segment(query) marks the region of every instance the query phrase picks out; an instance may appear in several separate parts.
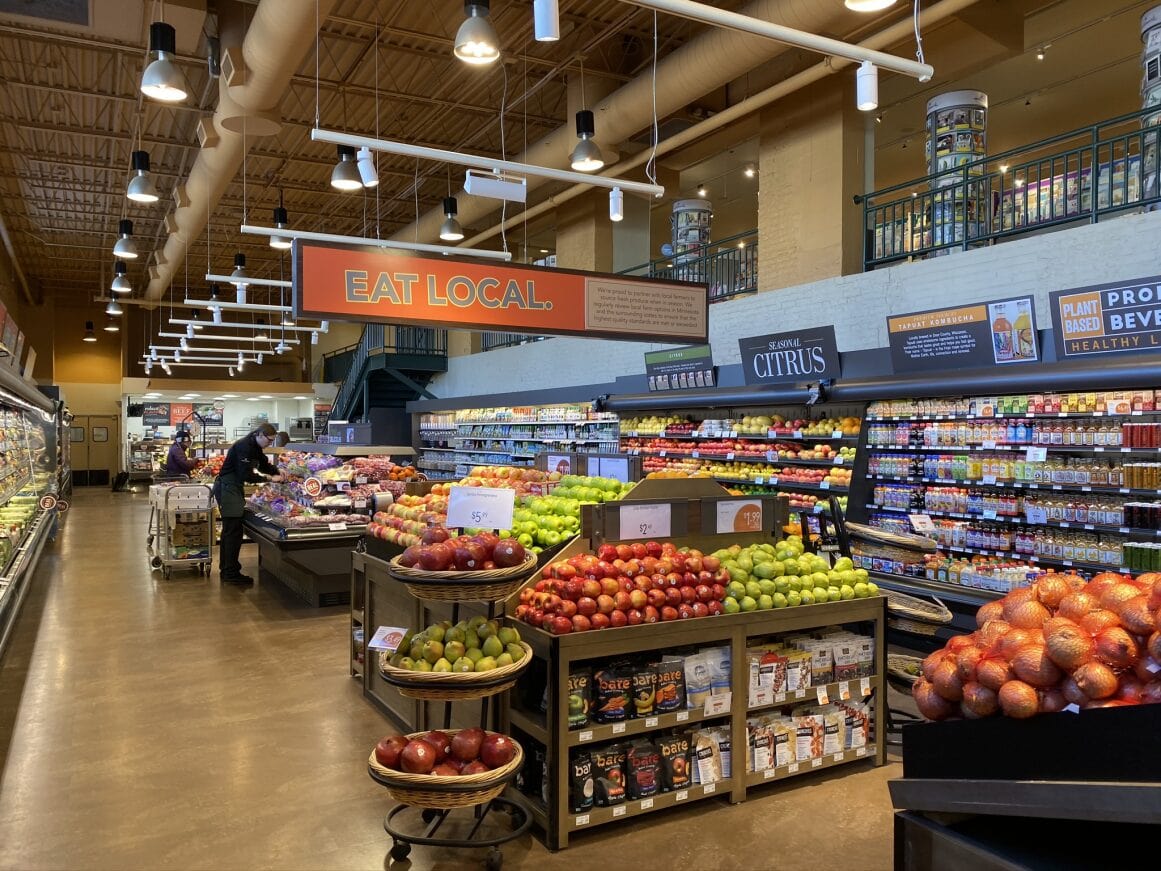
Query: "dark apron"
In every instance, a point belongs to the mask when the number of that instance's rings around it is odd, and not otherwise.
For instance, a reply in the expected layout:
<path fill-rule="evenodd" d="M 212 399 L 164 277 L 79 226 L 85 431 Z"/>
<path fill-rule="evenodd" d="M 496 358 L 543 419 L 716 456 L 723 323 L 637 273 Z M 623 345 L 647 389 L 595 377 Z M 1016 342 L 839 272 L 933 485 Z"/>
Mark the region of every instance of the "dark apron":
<path fill-rule="evenodd" d="M 213 493 L 219 507 L 221 517 L 240 518 L 244 516 L 245 495 L 242 484 L 232 479 L 226 480 L 219 477 L 215 482 Z"/>

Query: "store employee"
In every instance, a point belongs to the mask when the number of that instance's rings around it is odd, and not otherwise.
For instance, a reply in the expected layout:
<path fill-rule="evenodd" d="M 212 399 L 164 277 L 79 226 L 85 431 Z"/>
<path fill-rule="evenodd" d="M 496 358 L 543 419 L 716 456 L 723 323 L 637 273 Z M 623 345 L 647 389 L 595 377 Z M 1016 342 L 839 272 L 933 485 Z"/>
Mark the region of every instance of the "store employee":
<path fill-rule="evenodd" d="M 263 451 L 272 444 L 277 430 L 268 422 L 235 442 L 227 453 L 215 483 L 214 492 L 222 519 L 221 547 L 219 567 L 220 579 L 223 583 L 252 584 L 254 579 L 241 573 L 239 557 L 243 534 L 244 494 L 243 485 L 248 482 L 260 482 L 264 480 L 260 473 L 272 476 L 273 481 L 282 481 L 276 467 L 269 462 Z"/>

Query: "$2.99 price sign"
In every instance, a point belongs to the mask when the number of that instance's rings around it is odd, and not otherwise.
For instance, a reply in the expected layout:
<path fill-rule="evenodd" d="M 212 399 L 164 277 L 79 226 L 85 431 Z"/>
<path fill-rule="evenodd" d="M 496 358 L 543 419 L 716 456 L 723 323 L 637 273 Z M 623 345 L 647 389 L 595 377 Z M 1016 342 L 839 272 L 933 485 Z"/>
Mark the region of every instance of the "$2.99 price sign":
<path fill-rule="evenodd" d="M 622 503 L 619 507 L 619 528 L 617 538 L 623 540 L 651 538 L 667 538 L 671 536 L 671 507 L 669 503 L 633 505 Z"/>
<path fill-rule="evenodd" d="M 447 527 L 452 528 L 475 528 L 501 530 L 511 528 L 515 493 L 513 489 L 454 486 L 450 488 Z"/>

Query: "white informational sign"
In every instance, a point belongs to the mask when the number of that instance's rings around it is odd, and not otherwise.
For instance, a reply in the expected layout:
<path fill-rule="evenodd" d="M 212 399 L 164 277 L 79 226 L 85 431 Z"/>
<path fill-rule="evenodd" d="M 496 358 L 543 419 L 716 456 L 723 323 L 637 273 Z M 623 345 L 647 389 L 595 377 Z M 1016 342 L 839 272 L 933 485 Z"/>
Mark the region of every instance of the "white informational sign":
<path fill-rule="evenodd" d="M 620 526 L 617 536 L 620 540 L 646 538 L 667 538 L 671 536 L 671 507 L 670 503 L 646 504 L 632 504 L 620 503 L 619 508 Z"/>
<path fill-rule="evenodd" d="M 761 502 L 746 500 L 729 500 L 716 503 L 716 534 L 727 534 L 739 532 L 761 532 L 763 528 L 763 515 Z"/>
<path fill-rule="evenodd" d="M 406 633 L 406 627 L 380 626 L 366 646 L 367 648 L 394 651 L 398 648 Z"/>
<path fill-rule="evenodd" d="M 454 486 L 450 488 L 449 497 L 447 527 L 456 528 L 511 529 L 515 492 L 513 489 Z"/>

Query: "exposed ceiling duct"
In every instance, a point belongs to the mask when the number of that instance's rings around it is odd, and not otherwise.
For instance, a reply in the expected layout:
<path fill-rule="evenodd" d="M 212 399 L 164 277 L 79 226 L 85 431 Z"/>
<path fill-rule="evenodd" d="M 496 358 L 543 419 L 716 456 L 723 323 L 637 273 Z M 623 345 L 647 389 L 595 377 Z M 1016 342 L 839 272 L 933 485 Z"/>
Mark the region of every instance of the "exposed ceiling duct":
<path fill-rule="evenodd" d="M 279 132 L 280 102 L 291 80 L 316 37 L 318 23 L 329 15 L 336 0 L 262 0 L 257 7 L 234 2 L 218 3 L 222 60 L 218 106 L 214 116 L 199 126 L 202 147 L 183 185 L 179 188 L 182 198 L 171 215 L 175 231 L 169 235 L 150 272 L 150 280 L 145 295 L 147 299 L 160 299 L 185 261 L 188 246 L 204 232 L 209 217 L 229 185 L 234 182 L 247 151 L 258 138 Z M 252 12 L 248 28 L 245 21 Z"/>

